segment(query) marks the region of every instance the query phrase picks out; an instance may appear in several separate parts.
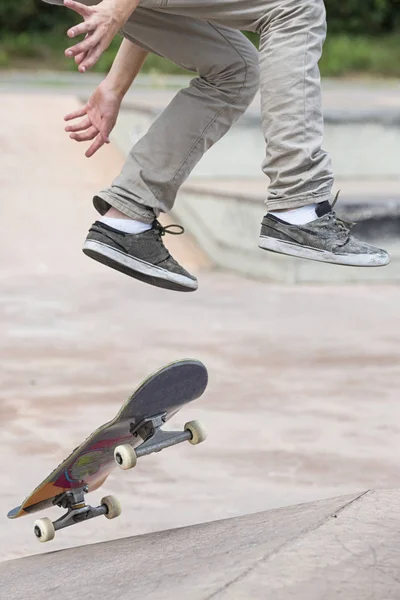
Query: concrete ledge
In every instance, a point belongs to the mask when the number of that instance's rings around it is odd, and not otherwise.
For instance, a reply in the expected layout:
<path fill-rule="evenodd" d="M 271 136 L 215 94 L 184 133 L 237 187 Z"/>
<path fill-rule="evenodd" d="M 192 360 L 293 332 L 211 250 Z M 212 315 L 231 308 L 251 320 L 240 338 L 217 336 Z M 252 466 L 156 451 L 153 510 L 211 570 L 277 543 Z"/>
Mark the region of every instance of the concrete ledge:
<path fill-rule="evenodd" d="M 212 185 L 202 182 L 201 186 L 184 186 L 174 209 L 174 215 L 195 238 L 200 246 L 219 267 L 238 272 L 245 275 L 282 283 L 332 283 L 387 282 L 400 281 L 400 199 L 384 203 L 378 201 L 360 205 L 350 197 L 345 201 L 341 201 L 338 212 L 342 218 L 359 221 L 354 231 L 359 237 L 387 248 L 392 255 L 392 264 L 383 268 L 353 268 L 302 260 L 263 251 L 258 248 L 258 239 L 262 217 L 265 212 L 262 198 L 243 194 L 219 191 L 211 192 Z"/>
<path fill-rule="evenodd" d="M 387 125 L 400 125 L 400 87 L 397 81 L 389 79 L 357 81 L 324 78 L 322 82 L 324 112 L 326 123 L 375 123 Z M 74 92 L 86 99 L 91 92 L 103 79 L 105 75 L 94 73 L 87 73 L 83 76 L 76 72 L 54 72 L 45 69 L 32 72 L 13 70 L 0 71 L 0 91 L 5 92 L 10 90 L 27 89 L 34 91 L 39 88 L 43 91 L 47 90 L 52 93 L 57 89 L 57 93 Z M 125 109 L 135 108 L 140 105 L 143 94 L 153 98 L 150 102 L 156 114 L 158 106 L 163 105 L 159 98 L 169 101 L 177 90 L 188 85 L 192 75 L 164 75 L 160 73 L 138 75 L 132 90 L 127 94 L 124 104 Z M 258 121 L 259 98 L 257 97 L 245 117 L 245 122 L 250 123 Z M 149 106 L 147 99 L 142 106 Z"/>
<path fill-rule="evenodd" d="M 92 545 L 0 563 L 0 583 L 2 594 L 8 600 L 46 600 L 52 598 L 63 600 L 83 596 L 88 599 L 129 600 L 140 596 L 149 600 L 177 600 L 189 597 L 194 600 L 263 600 L 270 597 L 276 600 L 328 600 L 341 597 L 351 600 L 397 598 L 399 593 L 400 525 L 400 493 L 396 489 L 352 495 L 179 529 Z"/>
<path fill-rule="evenodd" d="M 398 126 L 380 119 L 364 120 L 362 111 L 348 113 L 339 119 L 327 109 L 325 123 L 324 148 L 331 154 L 336 178 L 369 179 L 395 179 L 400 184 L 400 173 L 398 159 L 400 155 L 400 110 Z M 260 177 L 261 165 L 265 155 L 265 144 L 262 133 L 259 109 L 253 106 L 243 116 L 221 140 L 208 151 L 193 171 L 192 176 L 222 178 L 239 176 L 256 178 Z M 135 100 L 128 98 L 121 112 L 114 134 L 115 141 L 125 153 L 129 152 L 134 143 L 141 137 L 173 96 L 170 91 L 160 91 L 156 94 L 137 94 Z M 382 114 L 389 116 L 389 110 Z"/>

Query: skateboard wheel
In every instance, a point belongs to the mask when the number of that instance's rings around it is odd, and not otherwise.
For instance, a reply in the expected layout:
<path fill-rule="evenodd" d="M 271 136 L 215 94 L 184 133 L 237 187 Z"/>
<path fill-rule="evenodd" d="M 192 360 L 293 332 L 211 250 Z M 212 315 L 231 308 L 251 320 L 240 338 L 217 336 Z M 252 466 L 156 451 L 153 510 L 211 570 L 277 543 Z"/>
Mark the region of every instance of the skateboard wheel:
<path fill-rule="evenodd" d="M 191 421 L 185 424 L 184 429 L 190 431 L 192 435 L 192 438 L 188 440 L 191 444 L 195 445 L 201 443 L 207 438 L 207 434 L 204 425 L 200 421 L 194 420 L 196 421 Z"/>
<path fill-rule="evenodd" d="M 130 469 L 136 466 L 137 462 L 137 456 L 135 451 L 131 445 L 127 444 L 125 445 L 121 445 L 116 447 L 114 451 L 114 457 L 116 462 L 121 469 L 125 470 Z"/>
<path fill-rule="evenodd" d="M 55 530 L 54 526 L 52 522 L 49 518 L 45 517 L 35 521 L 34 526 L 34 531 L 35 535 L 40 542 L 44 542 L 51 541 L 55 536 Z"/>
<path fill-rule="evenodd" d="M 101 504 L 107 506 L 107 513 L 105 513 L 105 518 L 112 519 L 118 517 L 121 513 L 121 506 L 119 500 L 114 496 L 110 495 L 102 498 L 101 500 Z"/>

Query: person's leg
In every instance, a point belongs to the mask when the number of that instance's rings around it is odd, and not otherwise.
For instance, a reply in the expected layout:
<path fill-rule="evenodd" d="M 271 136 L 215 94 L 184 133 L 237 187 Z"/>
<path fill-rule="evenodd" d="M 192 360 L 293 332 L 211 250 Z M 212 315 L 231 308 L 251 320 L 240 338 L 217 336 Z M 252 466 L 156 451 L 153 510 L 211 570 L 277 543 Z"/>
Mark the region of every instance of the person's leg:
<path fill-rule="evenodd" d="M 211 20 L 234 27 L 260 32 L 260 78 L 262 123 L 266 144 L 266 157 L 262 169 L 270 180 L 267 203 L 268 213 L 263 220 L 259 242 L 260 248 L 311 259 L 357 266 L 377 266 L 387 264 L 391 258 L 385 251 L 357 241 L 350 233 L 350 226 L 337 218 L 330 203 L 333 180 L 330 158 L 322 148 L 323 132 L 320 80 L 318 65 L 326 32 L 325 8 L 322 0 L 217 0 L 212 3 L 207 0 L 142 0 L 148 6 L 153 5 L 156 9 Z"/>
<path fill-rule="evenodd" d="M 207 0 L 142 0 L 141 5 L 153 7 L 153 12 L 162 11 L 175 19 L 181 14 L 260 32 L 259 57 L 262 125 L 266 146 L 266 155 L 263 165 L 263 170 L 270 180 L 267 204 L 269 210 L 291 209 L 330 199 L 333 180 L 330 158 L 322 148 L 323 132 L 320 79 L 318 65 L 326 32 L 325 10 L 323 0 L 216 0 L 212 3 Z"/>
<path fill-rule="evenodd" d="M 322 148 L 323 136 L 323 122 L 320 80 L 318 65 L 326 32 L 325 10 L 323 0 L 284 0 L 273 2 L 274 6 L 261 27 L 260 36 L 260 85 L 262 100 L 262 120 L 266 146 L 266 157 L 262 168 L 270 180 L 267 205 L 268 210 L 289 209 L 330 200 L 333 178 L 330 158 Z"/>
<path fill-rule="evenodd" d="M 228 131 L 231 126 L 244 112 L 254 97 L 258 87 L 258 56 L 256 50 L 243 34 L 226 27 L 195 19 L 138 8 L 124 27 L 124 35 L 136 44 L 198 74 L 186 89 L 181 90 L 140 140 L 133 147 L 120 174 L 110 187 L 100 192 L 94 200 L 97 210 L 102 214 L 111 206 L 134 219 L 150 223 L 162 212 L 170 212 L 179 188 L 206 151 Z"/>
<path fill-rule="evenodd" d="M 330 205 L 333 181 L 330 157 L 322 148 L 323 136 L 323 121 L 320 79 L 318 64 L 326 34 L 326 14 L 323 0 L 284 0 L 277 2 L 260 29 L 260 86 L 262 98 L 262 112 L 263 128 L 266 141 L 266 158 L 262 169 L 270 179 L 267 206 L 270 212 L 263 219 L 259 241 L 259 246 L 263 249 L 309 259 L 352 266 L 383 266 L 391 260 L 387 252 L 359 241 L 350 234 L 351 225 L 337 218 Z"/>
<path fill-rule="evenodd" d="M 137 45 L 167 58 L 185 68 L 198 73 L 187 88 L 179 92 L 145 135 L 133 147 L 120 174 L 110 186 L 94 197 L 94 205 L 102 215 L 106 214 L 106 222 L 97 222 L 92 226 L 83 248 L 85 254 L 109 266 L 150 284 L 180 291 L 189 291 L 197 289 L 197 281 L 172 258 L 162 242 L 164 232 L 174 233 L 169 229 L 162 228 L 156 219 L 161 212 L 167 212 L 172 208 L 178 189 L 207 149 L 223 136 L 249 105 L 258 88 L 258 55 L 251 43 L 238 31 L 189 18 L 163 14 L 139 8 L 124 27 L 124 35 Z M 119 232 L 112 225 L 120 213 L 130 218 L 131 222 L 122 221 Z M 135 231 L 151 223 L 151 230 Z"/>

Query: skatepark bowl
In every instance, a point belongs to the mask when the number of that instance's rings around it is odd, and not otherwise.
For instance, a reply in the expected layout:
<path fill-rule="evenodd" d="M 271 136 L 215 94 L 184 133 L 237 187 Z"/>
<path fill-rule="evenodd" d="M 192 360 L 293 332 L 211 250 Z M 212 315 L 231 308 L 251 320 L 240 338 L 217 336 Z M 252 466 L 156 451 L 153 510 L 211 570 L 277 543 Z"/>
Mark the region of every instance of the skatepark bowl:
<path fill-rule="evenodd" d="M 65 135 L 63 116 L 78 107 L 99 77 L 67 75 L 60 83 L 54 75 L 0 77 L 1 214 L 0 259 L 0 435 L 1 469 L 0 599 L 62 600 L 84 594 L 87 599 L 129 600 L 139 596 L 146 599 L 291 600 L 398 600 L 400 596 L 400 475 L 398 453 L 400 426 L 400 355 L 398 266 L 368 276 L 358 271 L 323 271 L 257 250 L 254 232 L 264 211 L 247 152 L 241 180 L 235 139 L 246 133 L 238 128 L 223 146 L 212 172 L 205 161 L 178 199 L 175 217 L 187 226 L 186 234 L 165 240 L 173 256 L 199 278 L 199 291 L 188 295 L 158 289 L 136 282 L 85 257 L 81 250 L 88 228 L 96 217 L 91 202 L 93 194 L 111 182 L 123 165 L 129 119 L 138 124 L 137 99 L 156 110 L 170 98 L 171 89 L 151 89 L 148 80 L 138 81 L 137 95 L 130 93 L 112 142 L 87 161 L 83 148 Z M 169 362 L 186 358 L 200 359 L 210 372 L 206 393 L 173 416 L 167 427 L 181 431 L 186 422 L 199 419 L 207 428 L 208 440 L 196 447 L 186 442 L 141 458 L 133 470 L 115 469 L 100 489 L 88 494 L 87 502 L 96 507 L 103 496 L 116 495 L 123 513 L 113 521 L 100 517 L 60 530 L 49 544 L 39 544 L 32 531 L 36 517 L 59 518 L 63 512 L 57 507 L 13 520 L 5 517 L 95 429 L 115 416 L 125 400 L 145 377 Z M 398 173 L 393 172 L 395 149 L 386 160 L 380 155 L 368 180 L 362 158 L 339 162 L 339 175 L 351 191 L 345 198 L 346 211 L 359 211 L 366 238 L 377 230 L 396 253 Z M 397 111 L 398 89 L 357 90 L 344 82 L 324 89 L 331 120 L 342 116 L 338 107 L 365 99 L 375 120 L 377 106 Z M 217 182 L 215 168 L 225 169 L 230 144 L 238 182 L 232 203 L 226 174 Z M 385 143 L 397 148 L 397 128 L 385 132 Z M 326 138 L 338 149 L 344 124 Z M 240 223 L 245 224 L 240 251 L 232 242 Z M 371 123 L 362 133 L 368 141 L 376 132 Z M 359 206 L 366 187 L 369 191 L 368 206 Z M 345 129 L 346 152 L 350 153 L 351 134 Z M 255 135 L 253 116 L 249 113 L 249 136 Z M 203 234 L 209 221 L 213 239 Z M 364 128 L 350 116 L 351 127 Z M 382 194 L 392 201 L 379 205 Z"/>

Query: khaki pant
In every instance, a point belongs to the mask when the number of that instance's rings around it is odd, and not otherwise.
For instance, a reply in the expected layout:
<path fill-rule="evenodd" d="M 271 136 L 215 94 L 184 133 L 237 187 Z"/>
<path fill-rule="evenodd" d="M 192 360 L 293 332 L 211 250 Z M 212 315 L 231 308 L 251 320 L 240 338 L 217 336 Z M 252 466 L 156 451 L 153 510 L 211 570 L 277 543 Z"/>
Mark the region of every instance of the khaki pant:
<path fill-rule="evenodd" d="M 323 0 L 143 0 L 124 27 L 124 35 L 138 45 L 198 74 L 188 87 L 180 91 L 143 137 L 132 149 L 121 173 L 109 188 L 101 191 L 95 199 L 95 207 L 103 214 L 111 204 L 130 217 L 150 222 L 161 212 L 167 212 L 172 208 L 178 190 L 207 149 L 220 139 L 248 107 L 260 84 L 262 124 L 266 145 L 266 154 L 262 169 L 270 180 L 267 203 L 269 210 L 297 207 L 330 199 L 333 180 L 329 156 L 322 150 L 323 124 L 318 63 L 326 33 L 325 9 Z M 239 29 L 260 32 L 259 54 Z M 88 4 L 94 4 L 94 0 L 84 0 Z"/>

